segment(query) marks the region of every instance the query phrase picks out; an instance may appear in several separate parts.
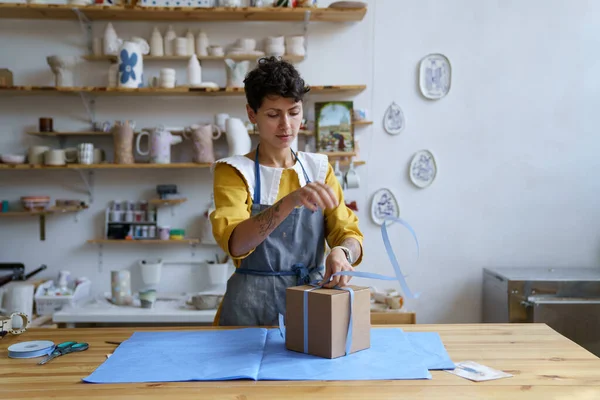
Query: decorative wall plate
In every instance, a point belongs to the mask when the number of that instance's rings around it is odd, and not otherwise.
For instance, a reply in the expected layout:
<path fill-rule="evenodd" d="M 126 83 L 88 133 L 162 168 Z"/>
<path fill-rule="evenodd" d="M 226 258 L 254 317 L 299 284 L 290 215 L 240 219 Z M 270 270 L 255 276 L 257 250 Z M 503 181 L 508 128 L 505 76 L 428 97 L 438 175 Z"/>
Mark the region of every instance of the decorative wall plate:
<path fill-rule="evenodd" d="M 410 165 L 409 174 L 411 180 L 418 188 L 424 188 L 430 185 L 437 175 L 437 165 L 433 154 L 427 150 L 421 150 L 414 155 Z"/>
<path fill-rule="evenodd" d="M 436 100 L 445 97 L 450 90 L 451 82 L 451 66 L 449 61 L 443 54 L 430 54 L 422 59 L 420 66 L 420 89 L 424 97 Z"/>
<path fill-rule="evenodd" d="M 402 132 L 405 126 L 405 118 L 402 110 L 399 105 L 394 102 L 392 102 L 386 111 L 384 115 L 384 128 L 386 132 L 392 135 L 396 135 Z"/>
<path fill-rule="evenodd" d="M 397 200 L 391 191 L 387 188 L 383 188 L 374 193 L 371 206 L 371 216 L 374 222 L 379 225 L 383 224 L 385 219 L 389 217 L 399 218 L 399 208 Z"/>

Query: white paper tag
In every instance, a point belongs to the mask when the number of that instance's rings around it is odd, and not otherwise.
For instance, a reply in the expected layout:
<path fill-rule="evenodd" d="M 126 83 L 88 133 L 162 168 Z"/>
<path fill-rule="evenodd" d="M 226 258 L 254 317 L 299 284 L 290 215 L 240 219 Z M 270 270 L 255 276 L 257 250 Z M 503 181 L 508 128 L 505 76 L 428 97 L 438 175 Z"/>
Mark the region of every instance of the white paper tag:
<path fill-rule="evenodd" d="M 446 370 L 446 372 L 474 381 L 485 381 L 499 379 L 513 376 L 513 375 L 482 365 L 472 361 L 464 361 L 462 362 L 455 363 L 456 367 L 454 370 Z"/>

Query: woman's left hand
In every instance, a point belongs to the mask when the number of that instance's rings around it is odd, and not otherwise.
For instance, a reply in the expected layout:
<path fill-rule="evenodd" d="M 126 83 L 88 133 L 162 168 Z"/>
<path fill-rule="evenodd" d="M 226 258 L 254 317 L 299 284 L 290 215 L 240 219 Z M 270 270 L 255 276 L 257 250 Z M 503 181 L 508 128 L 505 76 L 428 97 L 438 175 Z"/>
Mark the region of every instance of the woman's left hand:
<path fill-rule="evenodd" d="M 354 268 L 349 263 L 343 250 L 339 249 L 333 249 L 327 257 L 326 262 L 326 269 L 323 281 L 327 283 L 323 286 L 327 288 L 332 288 L 337 285 L 341 287 L 346 286 L 349 282 L 352 276 L 334 276 L 330 283 L 329 280 L 334 273 L 342 271 L 354 271 Z"/>

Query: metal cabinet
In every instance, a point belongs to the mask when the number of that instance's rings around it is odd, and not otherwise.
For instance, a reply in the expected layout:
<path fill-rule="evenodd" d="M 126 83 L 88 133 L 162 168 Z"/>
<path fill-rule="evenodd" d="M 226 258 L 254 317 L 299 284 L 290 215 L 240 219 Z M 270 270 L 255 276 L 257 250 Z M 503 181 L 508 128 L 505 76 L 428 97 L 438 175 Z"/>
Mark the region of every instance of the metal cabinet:
<path fill-rule="evenodd" d="M 596 355 L 600 357 L 600 269 L 592 268 L 483 268 L 483 296 L 482 319 L 484 323 L 545 323 L 561 334 L 577 343 Z"/>

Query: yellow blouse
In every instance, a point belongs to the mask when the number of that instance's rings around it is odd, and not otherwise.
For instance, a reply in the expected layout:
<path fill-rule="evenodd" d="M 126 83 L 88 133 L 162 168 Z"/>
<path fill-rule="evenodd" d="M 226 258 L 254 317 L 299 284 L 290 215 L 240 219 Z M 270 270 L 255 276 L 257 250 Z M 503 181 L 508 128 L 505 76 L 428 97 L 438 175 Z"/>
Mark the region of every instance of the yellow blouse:
<path fill-rule="evenodd" d="M 252 199 L 242 174 L 231 165 L 224 163 L 216 163 L 214 171 L 214 194 L 215 210 L 210 215 L 214 237 L 221 248 L 233 259 L 235 266 L 239 267 L 241 260 L 251 254 L 253 250 L 239 257 L 232 257 L 229 247 L 229 240 L 233 231 L 238 224 L 251 216 Z M 329 164 L 325 181 L 333 190 L 339 200 L 338 208 L 324 210 L 325 222 L 325 239 L 330 248 L 341 244 L 346 238 L 355 238 L 361 244 L 361 255 L 353 265 L 358 265 L 362 260 L 362 250 L 363 236 L 358 225 L 358 219 L 354 212 L 345 205 L 342 188 L 334 173 L 332 166 Z M 276 201 L 301 187 L 296 171 L 292 168 L 283 169 Z"/>

